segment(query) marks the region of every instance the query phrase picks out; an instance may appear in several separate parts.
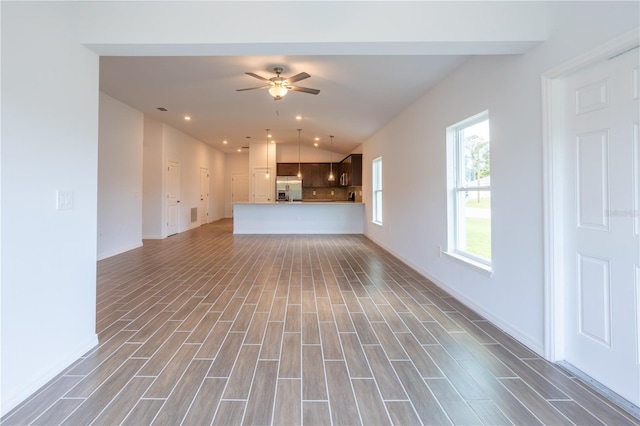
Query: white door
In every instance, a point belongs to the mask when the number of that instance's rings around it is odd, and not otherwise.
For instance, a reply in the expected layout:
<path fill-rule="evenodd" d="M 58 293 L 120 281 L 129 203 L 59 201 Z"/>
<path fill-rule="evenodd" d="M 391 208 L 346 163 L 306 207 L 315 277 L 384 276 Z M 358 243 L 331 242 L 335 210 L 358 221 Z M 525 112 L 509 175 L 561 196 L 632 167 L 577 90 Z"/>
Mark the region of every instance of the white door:
<path fill-rule="evenodd" d="M 232 176 L 232 202 L 249 202 L 249 173 L 233 173 Z"/>
<path fill-rule="evenodd" d="M 179 210 L 180 198 L 180 164 L 177 162 L 169 161 L 167 169 L 167 236 L 168 236 L 178 233 L 180 209 Z"/>
<path fill-rule="evenodd" d="M 200 225 L 208 223 L 209 189 L 209 171 L 205 168 L 201 168 L 200 173 L 200 206 L 199 210 L 200 214 Z"/>
<path fill-rule="evenodd" d="M 253 186 L 252 190 L 253 200 L 254 203 L 267 203 L 271 202 L 274 196 L 275 189 L 272 183 L 272 180 L 267 168 L 255 168 L 253 172 Z"/>
<path fill-rule="evenodd" d="M 565 215 L 564 219 L 565 239 L 565 360 L 636 405 L 640 405 L 640 347 L 639 332 L 640 270 L 639 163 L 640 111 L 638 107 L 638 48 L 567 77 L 565 82 L 566 134 L 564 149 Z"/>

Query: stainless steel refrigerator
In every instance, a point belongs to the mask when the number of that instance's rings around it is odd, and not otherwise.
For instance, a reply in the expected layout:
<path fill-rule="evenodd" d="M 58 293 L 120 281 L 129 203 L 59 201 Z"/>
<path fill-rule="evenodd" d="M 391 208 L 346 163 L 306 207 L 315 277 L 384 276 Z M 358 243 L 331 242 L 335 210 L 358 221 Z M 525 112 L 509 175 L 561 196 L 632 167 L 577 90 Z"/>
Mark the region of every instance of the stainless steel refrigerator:
<path fill-rule="evenodd" d="M 277 176 L 276 181 L 276 197 L 275 197 L 277 201 L 302 201 L 302 180 L 294 176 Z"/>

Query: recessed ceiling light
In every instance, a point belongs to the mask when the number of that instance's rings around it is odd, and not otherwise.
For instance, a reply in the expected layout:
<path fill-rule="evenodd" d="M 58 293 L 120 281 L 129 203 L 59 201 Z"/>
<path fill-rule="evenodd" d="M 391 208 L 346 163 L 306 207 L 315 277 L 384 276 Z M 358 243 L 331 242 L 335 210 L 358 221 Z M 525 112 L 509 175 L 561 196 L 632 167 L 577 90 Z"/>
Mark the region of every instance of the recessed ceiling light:
<path fill-rule="evenodd" d="M 319 137 L 315 137 L 314 139 L 315 141 L 319 141 L 321 139 Z"/>
<path fill-rule="evenodd" d="M 189 121 L 191 120 L 191 117 L 187 115 L 188 116 L 184 116 L 184 120 Z"/>
<path fill-rule="evenodd" d="M 275 140 L 271 140 L 271 144 L 275 144 Z"/>
<path fill-rule="evenodd" d="M 295 120 L 301 120 L 302 118 L 302 116 L 301 115 L 297 115 L 295 118 L 297 119 Z"/>
<path fill-rule="evenodd" d="M 237 149 L 238 152 L 242 152 L 242 149 L 240 148 Z"/>
<path fill-rule="evenodd" d="M 316 141 L 314 144 L 315 147 L 318 147 L 319 145 Z"/>
<path fill-rule="evenodd" d="M 228 144 L 228 141 L 227 140 L 223 140 L 223 144 Z"/>

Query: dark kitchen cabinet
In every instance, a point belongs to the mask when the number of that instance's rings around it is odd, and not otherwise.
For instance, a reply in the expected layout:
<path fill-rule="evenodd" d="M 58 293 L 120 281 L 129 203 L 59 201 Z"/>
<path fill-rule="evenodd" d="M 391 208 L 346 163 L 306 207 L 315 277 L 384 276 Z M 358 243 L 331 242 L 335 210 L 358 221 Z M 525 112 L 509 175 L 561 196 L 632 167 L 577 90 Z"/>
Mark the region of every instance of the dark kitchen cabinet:
<path fill-rule="evenodd" d="M 339 169 L 340 174 L 338 177 L 340 186 L 362 186 L 362 154 L 351 154 L 344 159 L 340 164 Z"/>
<path fill-rule="evenodd" d="M 318 188 L 331 186 L 328 180 L 330 164 L 328 163 L 302 163 L 302 175 L 303 187 L 314 187 Z"/>
<path fill-rule="evenodd" d="M 330 168 L 330 164 L 328 163 L 319 163 L 319 167 L 318 171 L 319 175 L 318 177 L 318 181 L 322 187 L 329 187 L 334 186 L 334 182 L 329 181 Z"/>
<path fill-rule="evenodd" d="M 277 175 L 280 176 L 295 176 L 298 174 L 299 168 L 299 164 L 297 163 L 278 163 L 277 166 Z"/>
<path fill-rule="evenodd" d="M 338 185 L 339 173 L 339 163 L 333 163 L 333 169 L 335 180 L 333 181 L 329 181 L 329 176 L 331 169 L 331 163 L 300 163 L 300 170 L 302 175 L 303 187 L 311 188 L 332 187 Z M 298 173 L 298 163 L 277 163 L 277 176 L 296 176 Z"/>

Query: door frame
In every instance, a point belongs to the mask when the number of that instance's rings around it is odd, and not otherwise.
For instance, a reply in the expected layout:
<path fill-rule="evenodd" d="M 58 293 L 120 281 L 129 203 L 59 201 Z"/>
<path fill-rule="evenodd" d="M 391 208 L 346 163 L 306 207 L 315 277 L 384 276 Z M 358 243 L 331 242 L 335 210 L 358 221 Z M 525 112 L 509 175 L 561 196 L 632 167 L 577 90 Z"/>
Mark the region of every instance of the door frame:
<path fill-rule="evenodd" d="M 165 214 L 163 218 L 163 224 L 166 223 L 162 228 L 163 230 L 162 234 L 163 238 L 180 233 L 180 201 L 182 189 L 181 184 L 181 162 L 173 160 L 167 160 L 167 170 L 163 198 L 163 203 Z M 176 206 L 177 211 L 176 224 L 176 232 L 173 234 L 169 234 L 168 225 L 169 215 L 168 211 L 169 205 L 169 193 L 171 184 L 168 177 L 169 170 L 172 165 L 177 165 L 178 171 L 178 180 L 179 178 L 178 192 Z"/>
<path fill-rule="evenodd" d="M 206 193 L 204 196 L 206 201 L 205 206 L 204 212 L 200 212 L 198 219 L 199 223 L 199 226 L 209 223 L 209 218 L 208 214 L 210 205 L 209 207 L 210 199 L 209 201 L 210 185 L 210 180 L 209 169 L 206 167 L 200 167 L 200 196 L 203 197 L 202 184 L 202 173 L 206 171 Z M 202 199 L 199 207 L 203 206 Z M 202 221 L 204 217 L 204 222 Z"/>
<path fill-rule="evenodd" d="M 579 70 L 597 64 L 639 46 L 639 26 L 605 43 L 542 74 L 541 78 L 542 90 L 543 158 L 543 187 L 544 305 L 544 358 L 553 362 L 565 360 L 565 342 L 563 312 L 565 304 L 564 295 L 564 255 L 563 251 L 565 232 L 563 219 L 565 212 L 563 201 L 563 182 L 562 173 L 564 160 L 560 154 L 563 135 L 564 85 L 562 81 L 565 77 Z"/>
<path fill-rule="evenodd" d="M 260 172 L 264 172 L 269 175 L 268 180 L 267 188 L 271 188 L 270 195 L 266 195 L 269 197 L 275 197 L 275 182 L 274 177 L 272 172 L 271 174 L 271 167 L 254 167 L 251 172 L 250 179 L 250 201 L 254 203 L 259 203 L 255 201 L 256 195 L 256 188 L 258 184 L 256 178 L 256 174 Z M 264 203 L 268 203 L 272 202 L 272 198 L 268 198 Z"/>

